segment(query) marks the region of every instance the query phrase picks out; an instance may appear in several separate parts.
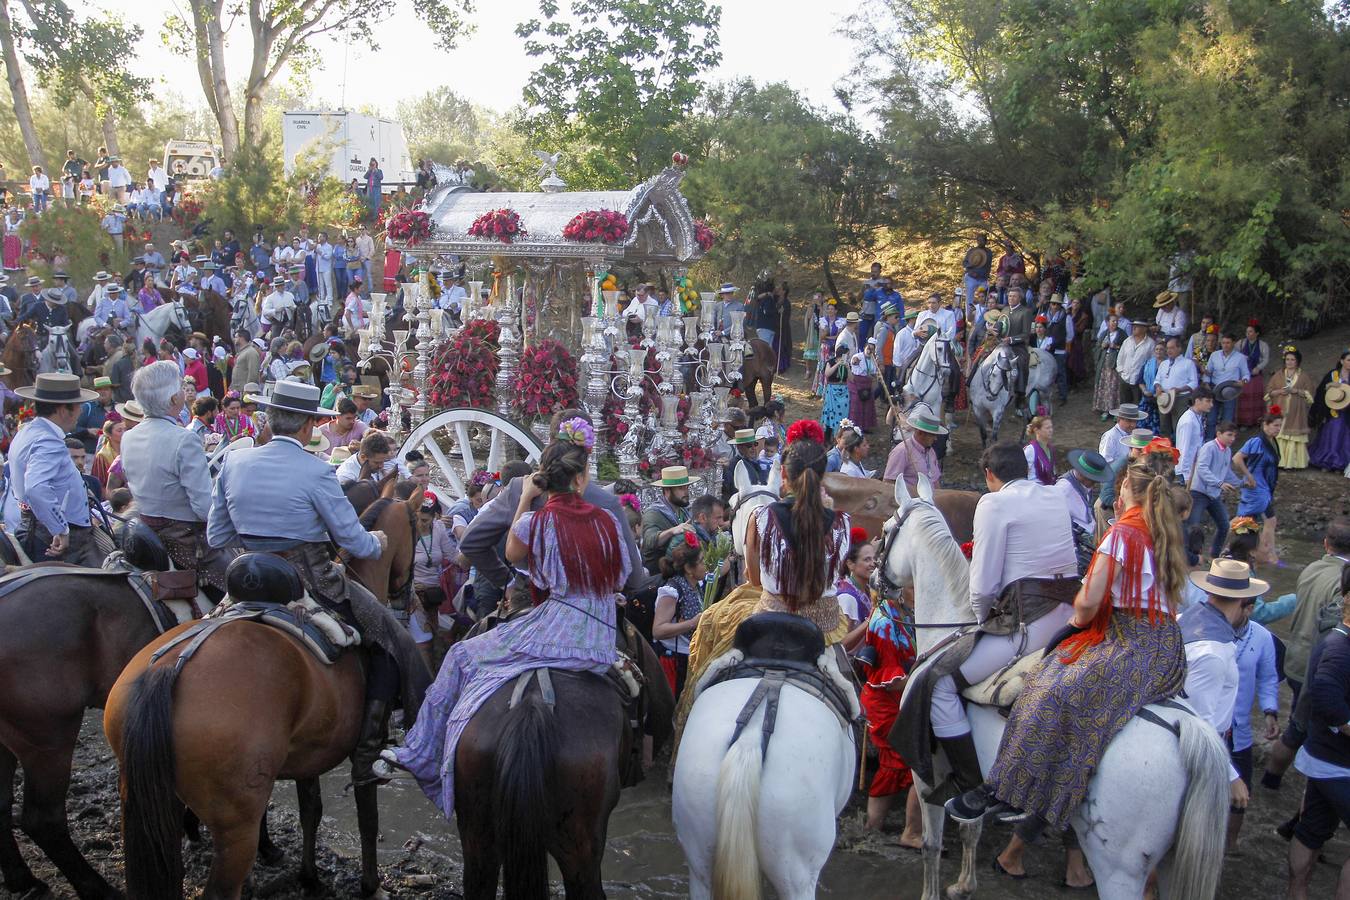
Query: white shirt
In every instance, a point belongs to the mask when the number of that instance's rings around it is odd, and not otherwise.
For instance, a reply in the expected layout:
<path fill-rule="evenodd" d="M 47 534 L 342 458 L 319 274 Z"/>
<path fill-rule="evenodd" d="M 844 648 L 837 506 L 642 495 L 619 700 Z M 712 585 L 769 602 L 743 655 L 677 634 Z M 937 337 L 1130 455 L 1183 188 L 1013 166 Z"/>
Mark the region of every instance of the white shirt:
<path fill-rule="evenodd" d="M 928 310 L 921 311 L 915 321 L 914 327 L 916 331 L 921 331 L 924 323 L 932 320 L 936 325 L 939 335 L 950 340 L 955 338 L 956 328 L 956 317 L 952 310 L 941 308 L 935 313 Z"/>
<path fill-rule="evenodd" d="M 30 189 L 35 192 L 40 191 L 50 191 L 50 178 L 45 174 L 35 174 L 30 177 L 29 181 Z"/>
<path fill-rule="evenodd" d="M 1090 534 L 1095 531 L 1095 516 L 1091 504 L 1090 490 L 1079 483 L 1076 487 L 1077 474 L 1071 471 L 1058 478 L 1053 486 L 1065 499 L 1073 523 Z"/>
<path fill-rule="evenodd" d="M 326 273 L 332 271 L 333 246 L 329 243 L 325 241 L 317 246 L 315 253 L 316 258 L 315 263 L 316 273 Z"/>
<path fill-rule="evenodd" d="M 147 176 L 147 180 L 152 186 L 154 191 L 161 192 L 166 190 L 168 181 L 167 172 L 160 166 L 156 166 L 148 170 Z"/>
<path fill-rule="evenodd" d="M 336 476 L 340 484 L 344 485 L 358 481 L 362 466 L 362 462 L 358 455 L 353 455 L 338 466 Z M 390 457 L 383 465 L 378 473 L 371 473 L 370 480 L 378 480 L 398 466 L 398 458 Z"/>
<path fill-rule="evenodd" d="M 1005 586 L 1022 578 L 1077 574 L 1077 564 L 1069 508 L 1061 493 L 1050 487 L 1024 479 L 1016 479 L 1003 485 L 999 491 L 983 495 L 977 503 L 974 519 L 974 536 L 970 575 L 970 602 L 978 620 L 984 621 Z"/>
<path fill-rule="evenodd" d="M 1108 533 L 1098 548 L 1098 552 L 1114 557 L 1121 565 L 1114 568 L 1110 591 L 1113 607 L 1128 607 L 1134 600 L 1123 596 L 1123 566 L 1125 554 L 1125 545 L 1115 533 Z M 1145 548 L 1139 575 L 1138 586 L 1141 598 L 1147 603 L 1147 599 L 1155 584 L 1154 556 L 1150 549 Z M 1166 596 L 1158 596 L 1158 601 L 1161 609 L 1170 613 L 1172 605 Z"/>
<path fill-rule="evenodd" d="M 1129 437 L 1129 433 L 1122 430 L 1117 424 L 1103 434 L 1099 441 L 1098 451 L 1106 460 L 1109 465 L 1113 465 L 1117 461 L 1127 455 L 1129 448 L 1123 443 L 1123 439 Z"/>
<path fill-rule="evenodd" d="M 363 299 L 357 294 L 349 294 L 345 302 L 344 325 L 353 330 L 367 327 L 368 321 Z"/>
<path fill-rule="evenodd" d="M 1179 356 L 1174 359 L 1166 359 L 1159 363 L 1157 376 L 1154 385 L 1155 389 L 1166 391 L 1183 388 L 1194 390 L 1199 386 L 1199 378 L 1195 364 L 1189 357 Z"/>
<path fill-rule="evenodd" d="M 850 353 L 857 353 L 859 349 L 858 342 L 858 335 L 856 330 L 851 331 L 846 328 L 840 332 L 836 339 L 835 348 L 837 352 L 842 347 L 849 348 Z"/>
<path fill-rule="evenodd" d="M 874 470 L 870 471 L 865 469 L 857 462 L 851 459 L 846 459 L 842 464 L 840 474 L 846 475 L 859 478 L 872 478 L 875 474 Z"/>
<path fill-rule="evenodd" d="M 1206 368 L 1206 381 L 1213 385 L 1217 385 L 1229 381 L 1236 381 L 1244 383 L 1250 380 L 1250 372 L 1246 356 L 1235 349 L 1226 355 L 1220 350 L 1210 355 Z"/>
<path fill-rule="evenodd" d="M 1163 334 L 1169 337 L 1180 337 L 1185 333 L 1187 322 L 1187 315 L 1179 304 L 1174 303 L 1168 308 L 1159 309 L 1156 314 L 1155 320 Z"/>
<path fill-rule="evenodd" d="M 92 311 L 97 309 L 98 305 L 106 296 L 106 285 L 96 285 L 88 296 L 86 303 L 88 308 Z"/>
<path fill-rule="evenodd" d="M 622 314 L 623 318 L 635 317 L 641 322 L 645 322 L 647 313 L 645 305 L 641 298 L 635 297 L 631 303 L 626 307 Z"/>
<path fill-rule="evenodd" d="M 1236 643 L 1200 640 L 1184 644 L 1187 663 L 1185 685 L 1186 700 L 1200 718 L 1212 725 L 1221 736 L 1228 732 L 1232 724 L 1239 681 L 1239 673 L 1236 657 Z M 1188 615 L 1199 615 L 1205 612 L 1201 607 L 1188 611 Z M 1230 781 L 1240 777 L 1230 763 Z"/>
<path fill-rule="evenodd" d="M 457 312 L 461 310 L 463 304 L 467 298 L 467 293 L 464 288 L 457 284 L 445 290 L 442 295 L 439 302 L 440 308 Z"/>
<path fill-rule="evenodd" d="M 859 352 L 853 354 L 850 358 L 850 370 L 853 375 L 858 376 L 867 376 L 877 374 L 877 368 L 874 360 L 867 357 L 865 353 Z"/>
<path fill-rule="evenodd" d="M 287 312 L 294 309 L 296 305 L 293 295 L 284 291 L 274 291 L 264 299 L 262 307 L 262 319 L 268 323 L 275 324 L 284 320 Z"/>
<path fill-rule="evenodd" d="M 1176 471 L 1185 484 L 1189 484 L 1192 470 L 1200 448 L 1204 444 L 1205 418 L 1192 408 L 1187 410 L 1178 420 L 1176 428 L 1176 447 L 1180 455 Z"/>
<path fill-rule="evenodd" d="M 274 248 L 272 255 L 272 261 L 275 268 L 282 270 L 291 263 L 294 257 L 294 251 L 288 246 L 283 245 Z"/>
<path fill-rule="evenodd" d="M 1116 368 L 1119 375 L 1126 383 L 1132 385 L 1137 383 L 1145 363 L 1152 354 L 1153 350 L 1153 341 L 1147 337 L 1137 340 L 1132 335 L 1124 340 L 1118 352 Z"/>
<path fill-rule="evenodd" d="M 130 185 L 132 180 L 130 172 L 123 165 L 114 165 L 108 169 L 108 178 L 111 188 L 124 187 Z"/>
<path fill-rule="evenodd" d="M 892 349 L 892 365 L 902 369 L 907 366 L 919 349 L 919 344 L 912 328 L 905 324 L 896 331 Z"/>

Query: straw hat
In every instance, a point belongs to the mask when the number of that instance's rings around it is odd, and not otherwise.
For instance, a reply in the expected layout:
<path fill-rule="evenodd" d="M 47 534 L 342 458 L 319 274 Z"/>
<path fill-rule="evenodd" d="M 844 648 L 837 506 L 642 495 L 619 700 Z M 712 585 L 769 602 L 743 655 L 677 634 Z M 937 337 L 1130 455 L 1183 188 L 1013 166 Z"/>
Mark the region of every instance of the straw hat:
<path fill-rule="evenodd" d="M 107 389 L 113 389 L 113 384 L 111 378 L 108 376 L 99 376 L 94 378 L 93 384 L 94 390 Z"/>
<path fill-rule="evenodd" d="M 671 466 L 662 469 L 660 479 L 656 484 L 660 487 L 673 487 L 686 486 L 691 483 L 687 467 L 683 466 Z"/>
<path fill-rule="evenodd" d="M 35 383 L 31 386 L 16 388 L 15 393 L 22 398 L 39 402 L 45 402 L 62 404 L 83 403 L 97 398 L 97 392 L 82 388 L 79 377 L 71 374 L 53 373 L 37 374 Z"/>
<path fill-rule="evenodd" d="M 861 321 L 860 316 L 856 311 L 847 312 L 845 319 L 848 324 L 856 324 Z"/>
<path fill-rule="evenodd" d="M 732 445 L 743 445 L 756 443 L 758 439 L 754 429 L 747 428 L 736 430 L 735 435 L 729 442 Z"/>
<path fill-rule="evenodd" d="M 1329 409 L 1338 411 L 1350 405 L 1350 386 L 1340 383 L 1330 383 L 1325 390 L 1324 397 L 1324 403 Z"/>
<path fill-rule="evenodd" d="M 126 421 L 133 424 L 145 421 L 147 417 L 145 412 L 138 402 L 134 400 L 130 400 L 123 403 L 116 404 L 115 409 Z"/>
<path fill-rule="evenodd" d="M 345 446 L 341 446 L 333 448 L 332 452 L 328 458 L 328 462 L 335 466 L 339 465 L 351 457 L 351 452 L 349 447 Z"/>
<path fill-rule="evenodd" d="M 1188 388 L 1174 388 L 1157 395 L 1157 403 L 1159 412 L 1165 414 L 1169 413 L 1183 397 L 1189 397 L 1193 392 Z"/>
<path fill-rule="evenodd" d="M 305 451 L 313 454 L 320 455 L 325 453 L 329 450 L 331 445 L 329 439 L 320 431 L 314 431 L 310 441 L 304 447 Z"/>
<path fill-rule="evenodd" d="M 1191 582 L 1209 595 L 1232 599 L 1237 599 L 1260 596 L 1268 591 L 1269 583 L 1252 577 L 1249 563 L 1230 559 L 1220 558 L 1213 560 L 1208 572 L 1193 572 L 1188 575 Z"/>
<path fill-rule="evenodd" d="M 1162 308 L 1176 302 L 1179 296 L 1177 293 L 1169 290 L 1164 290 L 1156 296 L 1153 308 Z"/>

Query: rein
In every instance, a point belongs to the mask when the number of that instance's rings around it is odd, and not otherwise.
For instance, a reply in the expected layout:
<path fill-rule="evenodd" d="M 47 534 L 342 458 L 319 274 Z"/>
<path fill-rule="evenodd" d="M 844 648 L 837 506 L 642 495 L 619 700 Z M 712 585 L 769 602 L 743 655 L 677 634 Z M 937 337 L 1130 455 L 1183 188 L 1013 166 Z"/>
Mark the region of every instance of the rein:
<path fill-rule="evenodd" d="M 757 497 L 769 497 L 775 500 L 781 499 L 777 493 L 765 487 L 760 487 L 746 493 L 739 493 L 731 507 L 731 512 L 733 516 L 737 513 L 746 502 Z"/>

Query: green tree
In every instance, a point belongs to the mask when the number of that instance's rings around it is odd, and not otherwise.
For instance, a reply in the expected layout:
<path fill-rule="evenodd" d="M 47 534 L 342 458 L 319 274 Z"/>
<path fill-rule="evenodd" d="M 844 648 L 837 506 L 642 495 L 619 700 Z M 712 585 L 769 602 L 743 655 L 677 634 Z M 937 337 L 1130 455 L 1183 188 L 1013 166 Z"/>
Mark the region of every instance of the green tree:
<path fill-rule="evenodd" d="M 265 135 L 260 142 L 244 146 L 231 162 L 224 177 L 210 184 L 204 194 L 205 214 L 217 229 L 231 228 L 237 236 L 252 234 L 256 226 L 262 226 L 270 232 L 293 231 L 302 220 L 302 200 L 299 193 L 283 181 L 280 153 L 275 140 Z"/>
<path fill-rule="evenodd" d="M 46 172 L 46 159 L 33 122 L 32 111 L 17 49 L 16 35 L 8 0 L 0 0 L 0 45 L 10 94 L 16 119 L 29 165 L 42 166 Z"/>
<path fill-rule="evenodd" d="M 672 152 L 691 146 L 685 126 L 703 88 L 701 77 L 721 62 L 718 31 L 722 9 L 703 0 L 667 0 L 658 4 L 639 0 L 570 0 L 568 17 L 562 16 L 558 0 L 539 0 L 540 17 L 521 23 L 515 31 L 524 40 L 527 54 L 542 60 L 523 89 L 527 108 L 526 130 L 538 148 L 564 152 L 561 173 L 573 188 L 624 188 L 649 177 L 668 164 Z"/>
<path fill-rule="evenodd" d="M 65 108 L 79 95 L 92 103 L 100 117 L 104 142 L 113 155 L 121 153 L 116 125 L 118 113 L 150 98 L 151 80 L 132 74 L 127 66 L 127 49 L 141 40 L 142 28 L 126 24 L 111 15 L 80 20 L 63 0 L 20 0 L 31 22 L 23 34 L 27 59 L 38 74 L 39 83 L 49 91 L 57 104 Z"/>
<path fill-rule="evenodd" d="M 831 262 L 839 253 L 855 254 L 873 251 L 896 212 L 890 180 L 891 168 L 881 147 L 845 117 L 829 115 L 813 107 L 785 84 L 758 86 L 747 80 L 710 89 L 700 111 L 698 132 L 704 136 L 703 158 L 689 170 L 684 189 L 695 207 L 706 210 L 720 239 L 709 255 L 712 269 L 741 280 L 751 280 L 774 268 L 786 257 L 819 272 L 832 294 L 838 295 Z"/>

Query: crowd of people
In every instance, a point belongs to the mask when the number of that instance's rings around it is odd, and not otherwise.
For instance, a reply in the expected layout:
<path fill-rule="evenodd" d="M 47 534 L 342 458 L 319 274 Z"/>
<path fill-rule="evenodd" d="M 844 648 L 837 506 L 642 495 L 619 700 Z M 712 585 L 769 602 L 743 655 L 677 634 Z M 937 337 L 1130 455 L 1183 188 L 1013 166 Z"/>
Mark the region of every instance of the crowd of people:
<path fill-rule="evenodd" d="M 821 419 L 791 422 L 782 399 L 728 409 L 714 453 L 725 471 L 720 492 L 705 493 L 685 466 L 665 466 L 649 485 L 592 481 L 595 428 L 583 409 L 559 411 L 539 462 L 474 473 L 457 502 L 435 496 L 428 459 L 398 454 L 379 389 L 357 377 L 347 340 L 367 325 L 373 241 L 365 228 L 338 243 L 306 229 L 242 247 L 228 231 L 205 256 L 175 248 L 167 260 L 150 243 L 129 276 L 101 273 L 87 299 L 61 285 L 35 294 L 43 304 L 85 303 L 104 325 L 127 323 L 132 291 L 142 313 L 162 291 L 208 290 L 247 301 L 229 346 L 194 331 L 184 347 L 130 344 L 115 332 L 105 337 L 108 360 L 86 388 L 75 375 L 46 371 L 16 395 L 32 408 L 12 438 L 5 467 L 4 524 L 31 560 L 100 565 L 104 549 L 97 537 L 142 521 L 218 596 L 233 555 L 281 539 L 321 596 L 336 596 L 326 538 L 361 558 L 381 553 L 384 538 L 361 525 L 343 490 L 393 480 L 406 494 L 423 491 L 415 538 L 413 601 L 395 615 L 438 676 L 403 746 L 378 752 L 392 694 L 385 671 L 362 729 L 361 777 L 384 779 L 406 769 L 447 816 L 454 814 L 454 747 L 471 717 L 496 690 L 532 667 L 604 673 L 615 660 L 615 630 L 626 620 L 652 641 L 672 693 L 687 696 L 730 626 L 753 612 L 786 612 L 812 621 L 855 667 L 877 765 L 868 790 L 867 825 L 878 830 L 901 795 L 906 809 L 902 846 L 921 846 L 920 795 L 895 735 L 917 648 L 912 592 L 879 589 L 880 544 L 824 491 L 827 473 L 941 487 L 952 420 L 906 395 L 906 370 L 934 335 L 951 342 L 966 372 L 1002 341 L 1045 349 L 1055 361 L 1059 402 L 1079 387 L 1110 424 L 1095 446 L 1057 452 L 1052 410 L 1028 409 L 1022 441 L 991 444 L 979 461 L 985 489 L 973 513 L 968 602 L 979 625 L 931 682 L 923 720 L 952 769 L 948 810 L 959 822 L 995 815 L 1017 826 L 995 865 L 1009 877 L 1025 877 L 1025 851 L 1045 831 L 1064 832 L 1110 739 L 1145 705 L 1181 694 L 1232 749 L 1230 841 L 1251 798 L 1256 735 L 1277 743 L 1261 783 L 1275 791 L 1290 764 L 1309 778 L 1300 814 L 1282 830 L 1290 841 L 1290 897 L 1303 898 L 1315 853 L 1350 812 L 1350 633 L 1342 600 L 1350 590 L 1350 519 L 1329 523 L 1324 560 L 1308 565 L 1294 594 L 1274 599 L 1256 573 L 1277 564 L 1275 492 L 1281 471 L 1313 464 L 1340 471 L 1350 462 L 1343 412 L 1350 403 L 1350 352 L 1315 386 L 1296 347 L 1282 347 L 1283 367 L 1273 372 L 1259 323 L 1250 322 L 1241 341 L 1205 319 L 1188 329 L 1189 283 L 1181 272 L 1155 300 L 1153 317 L 1135 320 L 1104 291 L 1081 303 L 1066 265 L 1053 263 L 1028 281 L 1025 261 L 1009 247 L 996 265 L 982 238 L 965 257 L 962 296 L 930 295 L 923 310 L 910 311 L 894 282 L 874 266 L 858 312 L 821 301 L 805 332 L 811 384 L 824 399 Z M 1015 704 L 993 770 L 982 772 L 961 692 L 1030 652 L 1045 653 Z M 786 290 L 768 288 L 742 305 L 760 341 L 790 354 Z M 747 487 L 781 486 L 781 495 L 752 513 L 743 533 L 732 535 L 733 499 Z M 624 307 L 628 319 L 672 314 L 679 299 L 642 284 Z M 245 501 L 265 482 L 305 502 L 263 518 Z M 461 272 L 438 272 L 437 306 L 456 316 L 467 301 Z M 304 353 L 290 310 L 310 308 L 323 335 L 317 355 Z M 1065 883 L 1085 888 L 1095 877 L 1069 838 Z M 467 624 L 522 610 L 477 638 L 457 640 Z M 1287 728 L 1279 729 L 1281 680 L 1293 693 Z M 869 469 L 873 441 L 891 443 L 883 468 Z M 1264 625 L 1289 616 L 1292 638 L 1279 640 Z M 346 290 L 342 315 L 319 314 Z"/>

